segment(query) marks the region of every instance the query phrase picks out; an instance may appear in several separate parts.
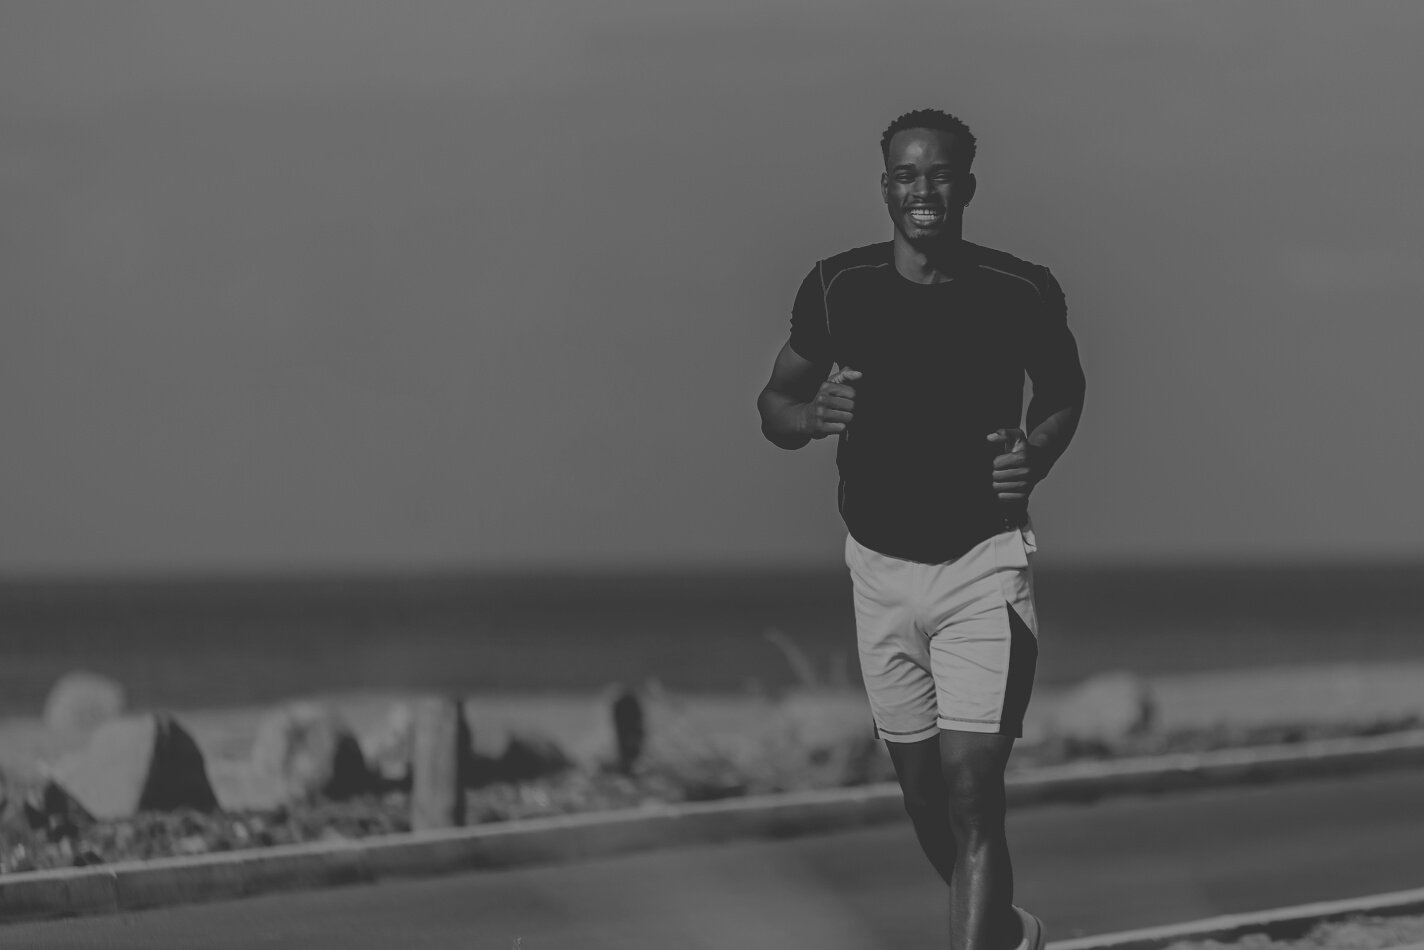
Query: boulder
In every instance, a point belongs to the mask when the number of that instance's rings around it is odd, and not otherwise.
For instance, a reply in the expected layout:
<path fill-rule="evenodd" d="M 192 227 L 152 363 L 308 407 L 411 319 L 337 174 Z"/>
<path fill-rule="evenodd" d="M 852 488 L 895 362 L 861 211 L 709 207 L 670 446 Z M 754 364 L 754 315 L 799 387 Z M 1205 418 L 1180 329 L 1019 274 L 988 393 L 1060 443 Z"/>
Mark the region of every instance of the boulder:
<path fill-rule="evenodd" d="M 565 769 L 572 763 L 558 743 L 546 737 L 534 734 L 514 734 L 510 735 L 503 751 L 496 763 L 496 773 L 500 780 L 513 782 L 530 780 L 559 772 Z"/>
<path fill-rule="evenodd" d="M 95 818 L 54 780 L 50 778 L 41 785 L 32 788 L 24 800 L 19 814 L 8 819 L 7 824 L 11 829 L 20 827 L 20 817 L 29 829 L 43 831 L 51 842 L 76 837 L 81 830 L 93 824 Z"/>
<path fill-rule="evenodd" d="M 56 732 L 88 734 L 104 722 L 120 716 L 125 706 L 125 694 L 122 686 L 107 677 L 84 671 L 74 671 L 63 676 L 53 685 L 46 699 L 43 716 L 46 727 Z"/>
<path fill-rule="evenodd" d="M 560 772 L 574 764 L 573 760 L 558 742 L 536 731 L 509 727 L 506 723 L 490 721 L 476 724 L 470 727 L 469 755 L 462 767 L 462 778 L 468 786 L 480 786 L 492 783 L 524 781 Z"/>
<path fill-rule="evenodd" d="M 613 684 L 589 699 L 586 709 L 579 710 L 575 725 L 563 730 L 561 748 L 568 761 L 587 771 L 610 769 L 630 773 L 643 754 L 647 743 L 647 727 L 643 697 L 636 689 L 622 684 Z"/>
<path fill-rule="evenodd" d="M 402 702 L 393 704 L 387 711 L 383 719 L 368 733 L 361 737 L 360 744 L 363 755 L 369 769 L 387 782 L 405 782 L 411 775 L 415 714 L 411 704 Z"/>
<path fill-rule="evenodd" d="M 789 736 L 776 720 L 774 707 L 765 702 L 704 703 L 671 693 L 651 679 L 640 692 L 645 718 L 645 738 L 636 771 L 675 782 L 681 795 L 689 800 L 705 800 L 746 793 L 749 773 L 757 770 L 772 748 L 767 735 Z"/>
<path fill-rule="evenodd" d="M 370 776 L 359 741 L 350 728 L 328 707 L 314 703 L 296 703 L 271 712 L 259 725 L 250 760 L 255 769 L 269 778 L 280 779 L 287 801 L 303 801 L 318 797 L 342 799 L 365 791 L 370 786 Z"/>
<path fill-rule="evenodd" d="M 793 731 L 800 745 L 812 748 L 826 748 L 841 745 L 874 735 L 872 716 L 864 690 L 844 688 L 799 688 L 787 692 L 777 704 L 776 716 L 785 727 Z"/>
<path fill-rule="evenodd" d="M 641 756 L 646 742 L 646 722 L 642 702 L 635 691 L 621 686 L 610 696 L 609 705 L 616 745 L 614 764 L 619 771 L 629 774 Z"/>
<path fill-rule="evenodd" d="M 93 816 L 102 819 L 127 817 L 141 811 L 169 811 L 185 808 L 212 810 L 217 804 L 201 752 L 190 734 L 170 716 L 149 714 L 112 719 L 97 727 L 86 748 L 57 762 L 51 772 L 54 783 Z"/>
<path fill-rule="evenodd" d="M 216 759 L 208 763 L 208 774 L 220 807 L 227 812 L 269 811 L 290 802 L 287 784 L 283 776 L 270 774 L 260 769 L 250 761 Z"/>
<path fill-rule="evenodd" d="M 1140 677 L 1128 672 L 1115 671 L 1091 677 L 1066 693 L 1053 711 L 1048 727 L 1049 734 L 1059 738 L 1110 744 L 1150 730 L 1157 718 L 1157 704 L 1148 686 Z"/>

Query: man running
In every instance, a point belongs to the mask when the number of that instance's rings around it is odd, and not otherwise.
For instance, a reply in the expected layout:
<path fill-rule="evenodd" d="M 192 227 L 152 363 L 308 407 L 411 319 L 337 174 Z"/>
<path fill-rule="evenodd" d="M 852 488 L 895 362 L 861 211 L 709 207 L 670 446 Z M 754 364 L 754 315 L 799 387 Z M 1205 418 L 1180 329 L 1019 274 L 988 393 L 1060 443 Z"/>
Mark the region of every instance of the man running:
<path fill-rule="evenodd" d="M 1037 660 L 1039 627 L 1033 599 L 1031 555 L 1037 546 L 1027 512 L 1028 496 L 1064 452 L 1078 424 L 1085 384 L 1061 289 L 1047 268 L 962 240 L 962 214 L 975 193 L 975 137 L 961 120 L 938 110 L 919 110 L 896 118 L 882 135 L 882 195 L 894 227 L 892 241 L 853 249 L 819 261 L 804 278 L 793 304 L 790 335 L 757 402 L 766 438 L 790 450 L 837 434 L 838 508 L 848 530 L 844 557 L 852 578 L 860 663 L 877 734 L 886 742 L 919 843 L 950 890 L 950 937 L 954 950 L 1042 950 L 1042 921 L 1013 904 L 1013 882 L 1005 830 L 1004 772 L 1015 737 L 1020 736 Z M 1033 385 L 1022 431 L 1024 372 Z"/>

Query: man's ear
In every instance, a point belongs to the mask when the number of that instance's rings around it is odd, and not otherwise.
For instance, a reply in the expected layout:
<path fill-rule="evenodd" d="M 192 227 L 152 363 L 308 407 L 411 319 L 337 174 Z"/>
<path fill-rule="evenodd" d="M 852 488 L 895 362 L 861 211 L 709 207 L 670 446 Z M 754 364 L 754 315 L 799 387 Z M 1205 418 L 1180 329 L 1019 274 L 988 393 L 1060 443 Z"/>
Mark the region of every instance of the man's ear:
<path fill-rule="evenodd" d="M 882 201 L 888 201 L 888 173 L 882 172 L 880 179 L 880 186 Z"/>
<path fill-rule="evenodd" d="M 964 193 L 962 201 L 962 206 L 967 207 L 973 198 L 977 190 L 977 179 L 973 173 L 968 173 L 966 177 Z"/>

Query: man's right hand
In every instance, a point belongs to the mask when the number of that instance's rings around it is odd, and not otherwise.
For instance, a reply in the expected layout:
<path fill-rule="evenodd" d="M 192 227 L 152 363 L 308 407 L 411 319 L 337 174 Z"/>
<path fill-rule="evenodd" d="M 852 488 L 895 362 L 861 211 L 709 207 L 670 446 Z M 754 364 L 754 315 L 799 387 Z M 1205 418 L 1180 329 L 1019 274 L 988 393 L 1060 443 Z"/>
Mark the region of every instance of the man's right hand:
<path fill-rule="evenodd" d="M 848 368 L 841 368 L 821 384 L 814 398 L 805 405 L 805 434 L 813 439 L 820 439 L 830 435 L 845 432 L 853 417 L 855 390 L 849 383 L 861 378 L 861 372 Z"/>

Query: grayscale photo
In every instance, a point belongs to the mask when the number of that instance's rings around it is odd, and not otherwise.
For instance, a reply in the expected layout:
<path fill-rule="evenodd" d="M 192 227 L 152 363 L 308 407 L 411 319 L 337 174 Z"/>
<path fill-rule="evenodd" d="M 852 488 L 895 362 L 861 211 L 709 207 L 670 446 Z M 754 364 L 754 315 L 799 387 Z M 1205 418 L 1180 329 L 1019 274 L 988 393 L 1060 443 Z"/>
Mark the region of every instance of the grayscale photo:
<path fill-rule="evenodd" d="M 1415 417 L 1424 401 L 1424 125 L 1417 119 L 1424 6 L 1392 0 L 1125 0 L 661 4 L 356 0 L 0 0 L 0 947 L 60 950 L 1424 950 L 1424 446 Z"/>

